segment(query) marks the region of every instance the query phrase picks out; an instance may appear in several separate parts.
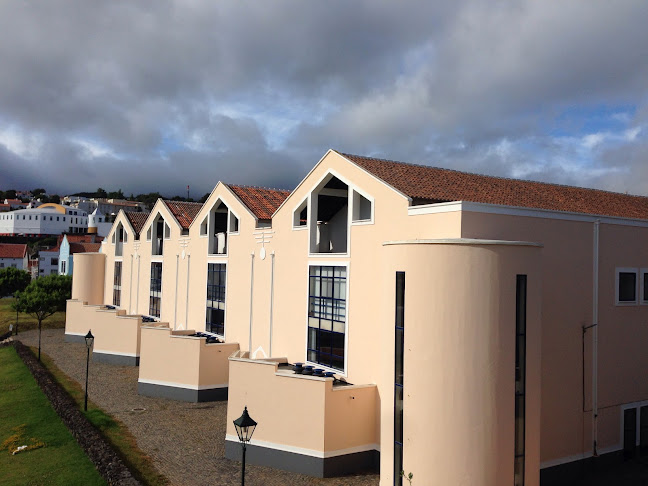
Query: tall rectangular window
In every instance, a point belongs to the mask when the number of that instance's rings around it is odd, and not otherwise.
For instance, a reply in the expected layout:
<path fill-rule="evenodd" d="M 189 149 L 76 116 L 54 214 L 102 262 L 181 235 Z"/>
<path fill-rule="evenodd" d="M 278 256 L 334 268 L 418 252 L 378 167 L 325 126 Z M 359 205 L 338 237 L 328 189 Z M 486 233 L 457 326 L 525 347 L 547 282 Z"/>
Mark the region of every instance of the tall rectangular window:
<path fill-rule="evenodd" d="M 526 371 L 526 317 L 527 295 L 527 275 L 517 275 L 516 284 L 516 333 L 515 356 L 515 419 L 514 472 L 514 486 L 523 486 L 525 473 L 525 393 Z"/>
<path fill-rule="evenodd" d="M 395 321 L 395 379 L 394 402 L 394 484 L 398 486 L 402 485 L 401 471 L 403 470 L 403 408 L 404 386 L 404 310 L 405 283 L 405 272 L 396 272 Z"/>
<path fill-rule="evenodd" d="M 344 371 L 345 353 L 347 268 L 342 266 L 311 266 L 309 270 L 309 296 L 307 357 L 308 361 Z"/>
<path fill-rule="evenodd" d="M 161 289 L 162 277 L 162 262 L 152 262 L 151 265 L 150 290 L 149 311 L 149 315 L 154 316 L 160 318 Z"/>
<path fill-rule="evenodd" d="M 207 292 L 206 313 L 206 330 L 220 335 L 224 335 L 224 318 L 226 285 L 226 264 L 209 264 L 208 266 Z"/>
<path fill-rule="evenodd" d="M 113 305 L 120 306 L 121 298 L 121 289 L 122 267 L 122 262 L 115 262 L 114 271 L 113 294 Z"/>

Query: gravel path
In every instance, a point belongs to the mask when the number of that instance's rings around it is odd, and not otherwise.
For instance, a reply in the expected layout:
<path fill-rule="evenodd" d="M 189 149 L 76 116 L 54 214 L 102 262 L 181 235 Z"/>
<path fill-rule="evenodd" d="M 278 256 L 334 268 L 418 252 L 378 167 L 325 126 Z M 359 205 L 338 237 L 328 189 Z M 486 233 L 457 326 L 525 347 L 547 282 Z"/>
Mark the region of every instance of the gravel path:
<path fill-rule="evenodd" d="M 91 362 L 89 378 L 89 397 L 103 409 L 123 422 L 135 437 L 140 448 L 153 459 L 155 467 L 170 480 L 171 485 L 240 485 L 240 463 L 224 459 L 227 402 L 187 403 L 137 395 L 138 368 Z M 378 475 L 351 476 L 340 478 L 318 479 L 265 467 L 246 465 L 246 484 L 253 486 L 313 485 L 340 486 L 354 485 L 359 486 L 379 485 Z M 84 385 L 85 381 L 86 347 L 81 343 L 64 343 L 64 329 L 42 331 L 42 352 L 50 356 L 61 370 L 74 380 Z M 25 344 L 31 346 L 37 345 L 37 331 L 28 331 L 19 335 L 19 339 Z"/>

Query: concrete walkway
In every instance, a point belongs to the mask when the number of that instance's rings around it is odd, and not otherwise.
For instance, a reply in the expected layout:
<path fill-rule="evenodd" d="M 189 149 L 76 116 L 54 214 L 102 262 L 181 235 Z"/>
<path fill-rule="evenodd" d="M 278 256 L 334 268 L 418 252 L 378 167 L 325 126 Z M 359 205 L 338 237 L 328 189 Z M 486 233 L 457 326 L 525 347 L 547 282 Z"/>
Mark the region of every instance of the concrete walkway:
<path fill-rule="evenodd" d="M 137 394 L 138 368 L 90 362 L 89 397 L 103 409 L 123 422 L 135 437 L 140 448 L 153 459 L 155 467 L 170 480 L 171 485 L 240 485 L 240 463 L 224 459 L 224 440 L 226 428 L 226 402 L 213 402 L 194 404 L 141 396 Z M 308 485 L 344 486 L 349 485 L 366 486 L 379 484 L 378 475 L 350 476 L 342 478 L 318 479 L 264 467 L 246 465 L 246 484 L 259 486 Z M 42 352 L 50 356 L 61 370 L 83 386 L 85 382 L 86 349 L 84 344 L 64 343 L 64 329 L 42 330 Z M 19 335 L 18 339 L 28 346 L 37 345 L 37 331 L 28 331 Z"/>

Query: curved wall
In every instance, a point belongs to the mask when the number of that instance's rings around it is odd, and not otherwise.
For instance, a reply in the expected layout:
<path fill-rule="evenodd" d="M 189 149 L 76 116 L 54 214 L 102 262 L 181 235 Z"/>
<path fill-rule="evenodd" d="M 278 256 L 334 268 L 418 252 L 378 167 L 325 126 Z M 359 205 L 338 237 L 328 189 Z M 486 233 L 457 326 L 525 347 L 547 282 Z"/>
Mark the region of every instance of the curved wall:
<path fill-rule="evenodd" d="M 393 301 L 385 319 L 391 320 L 391 330 L 385 343 L 385 354 L 394 364 L 394 291 L 396 271 L 405 271 L 404 442 L 404 469 L 406 474 L 412 472 L 417 483 L 435 485 L 495 486 L 512 483 L 514 478 L 516 275 L 524 273 L 528 277 L 527 305 L 526 486 L 537 485 L 539 481 L 540 342 L 540 247 L 527 245 L 497 244 L 470 244 L 456 242 L 385 245 L 387 268 L 385 296 Z M 393 391 L 391 396 L 383 396 L 381 459 L 382 484 L 390 484 L 393 467 Z"/>
<path fill-rule="evenodd" d="M 93 305 L 102 305 L 104 296 L 105 255 L 101 253 L 78 253 L 73 255 L 73 267 L 74 269 L 72 287 L 72 298 Z"/>

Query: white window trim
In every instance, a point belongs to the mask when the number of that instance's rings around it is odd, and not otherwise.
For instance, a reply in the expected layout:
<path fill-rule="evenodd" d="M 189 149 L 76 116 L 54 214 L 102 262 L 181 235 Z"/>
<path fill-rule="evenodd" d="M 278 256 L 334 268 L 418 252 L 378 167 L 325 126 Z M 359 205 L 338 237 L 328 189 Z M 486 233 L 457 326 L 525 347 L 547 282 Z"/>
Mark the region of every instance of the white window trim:
<path fill-rule="evenodd" d="M 304 363 L 306 365 L 332 372 L 338 375 L 346 378 L 348 375 L 348 362 L 349 348 L 348 344 L 349 334 L 349 322 L 350 308 L 349 304 L 350 286 L 350 261 L 323 261 L 311 260 L 307 262 L 306 283 L 305 293 L 306 297 L 305 322 Z M 345 343 L 344 370 L 342 371 L 314 362 L 308 361 L 308 331 L 309 323 L 308 319 L 309 301 L 310 266 L 335 266 L 346 267 L 347 278 L 346 285 L 346 309 L 345 332 Z"/>
<path fill-rule="evenodd" d="M 228 223 L 227 233 L 230 235 L 238 235 L 240 234 L 241 224 L 241 220 L 237 213 L 236 212 L 232 210 L 230 206 L 226 204 L 228 208 Z M 230 231 L 231 221 L 232 216 L 234 216 L 238 221 L 238 228 L 240 228 L 236 231 Z"/>
<path fill-rule="evenodd" d="M 353 192 L 351 192 L 351 197 L 352 199 L 351 203 L 352 207 L 352 211 L 351 226 L 370 225 L 374 224 L 375 204 L 374 198 L 358 188 L 357 186 L 352 186 L 352 190 L 356 192 L 360 195 L 367 199 L 371 204 L 371 214 L 369 219 L 365 219 L 354 221 L 353 218 L 353 209 L 355 209 L 355 199 L 353 196 Z"/>
<path fill-rule="evenodd" d="M 203 220 L 200 225 L 199 228 L 199 237 L 202 238 L 208 238 L 209 234 L 209 224 L 210 222 L 209 217 L 209 213 Z M 203 224 L 206 224 L 206 230 L 204 234 L 203 235 L 202 230 Z"/>
<path fill-rule="evenodd" d="M 615 272 L 615 306 L 633 306 L 638 305 L 639 301 L 639 269 L 635 267 L 616 267 Z M 619 301 L 619 277 L 620 273 L 634 273 L 636 277 L 635 290 L 635 301 Z"/>
<path fill-rule="evenodd" d="M 643 295 L 644 297 L 644 275 L 648 273 L 648 268 L 641 268 L 639 274 L 639 301 L 640 305 L 648 305 L 648 300 L 644 300 Z"/>
<path fill-rule="evenodd" d="M 308 208 L 309 196 L 305 197 L 297 206 L 295 206 L 292 212 L 292 230 L 301 230 L 308 229 L 309 224 L 308 217 L 308 209 L 307 212 L 307 220 L 305 225 L 295 225 L 296 219 L 300 216 L 296 215 L 298 212 L 301 213 L 301 210 Z"/>
<path fill-rule="evenodd" d="M 637 410 L 636 417 L 636 431 L 635 446 L 640 446 L 640 409 L 645 406 L 648 406 L 648 400 L 645 401 L 635 402 L 621 405 L 620 410 L 620 438 L 618 446 L 618 450 L 623 450 L 624 426 L 624 411 L 627 409 L 631 409 L 633 408 Z"/>

